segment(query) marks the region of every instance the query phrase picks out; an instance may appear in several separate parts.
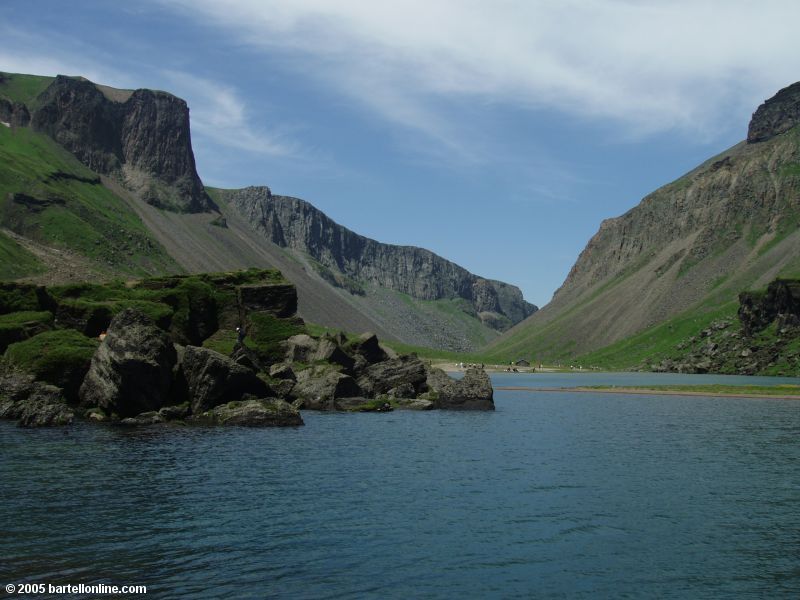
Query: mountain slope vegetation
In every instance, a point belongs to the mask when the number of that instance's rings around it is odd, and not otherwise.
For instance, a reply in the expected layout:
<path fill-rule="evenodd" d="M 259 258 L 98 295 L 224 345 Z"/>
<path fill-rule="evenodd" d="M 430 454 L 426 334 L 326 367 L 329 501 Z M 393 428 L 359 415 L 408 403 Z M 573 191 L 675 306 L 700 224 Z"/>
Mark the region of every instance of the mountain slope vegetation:
<path fill-rule="evenodd" d="M 303 200 L 272 195 L 267 187 L 224 190 L 205 188 L 196 172 L 186 102 L 162 91 L 112 89 L 78 77 L 43 77 L 0 72 L 0 251 L 14 261 L 0 270 L 0 278 L 26 278 L 47 283 L 258 267 L 277 267 L 298 287 L 300 316 L 316 324 L 353 331 L 372 330 L 388 340 L 455 351 L 470 351 L 482 346 L 536 310 L 514 286 L 474 275 L 425 249 L 382 244 L 347 230 Z"/>
<path fill-rule="evenodd" d="M 665 331 L 662 325 L 697 320 L 700 328 L 723 306 L 735 301 L 741 290 L 762 288 L 777 277 L 795 277 L 800 274 L 800 115 L 800 86 L 794 84 L 766 103 L 753 115 L 747 141 L 738 144 L 644 198 L 639 205 L 619 217 L 605 220 L 579 257 L 565 281 L 547 306 L 506 333 L 489 348 L 490 355 L 500 358 L 515 358 L 522 355 L 548 360 L 569 360 L 635 338 L 649 331 Z"/>

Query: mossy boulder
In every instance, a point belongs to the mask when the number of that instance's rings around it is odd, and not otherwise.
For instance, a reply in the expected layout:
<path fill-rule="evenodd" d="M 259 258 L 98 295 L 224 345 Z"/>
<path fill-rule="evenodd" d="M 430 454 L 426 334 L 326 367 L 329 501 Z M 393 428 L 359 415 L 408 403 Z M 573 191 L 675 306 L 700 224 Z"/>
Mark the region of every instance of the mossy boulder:
<path fill-rule="evenodd" d="M 0 418 L 7 419 L 18 419 L 18 426 L 25 427 L 60 426 L 71 424 L 74 418 L 74 412 L 65 402 L 60 388 L 34 379 L 32 374 L 11 368 L 4 368 L 0 373 Z"/>
<path fill-rule="evenodd" d="M 263 427 L 280 426 L 298 426 L 304 424 L 299 411 L 290 404 L 282 400 L 274 398 L 252 399 L 227 403 L 199 415 L 194 418 L 197 422 L 212 424 L 232 426 Z"/>
<path fill-rule="evenodd" d="M 132 417 L 144 412 L 157 410 L 171 401 L 174 368 L 177 362 L 177 353 L 167 334 L 156 326 L 151 319 L 139 311 L 129 308 L 117 315 L 111 323 L 107 335 L 92 358 L 90 368 L 80 389 L 80 398 L 83 406 L 99 406 L 109 413 L 123 417 Z"/>
<path fill-rule="evenodd" d="M 266 397 L 272 394 L 266 383 L 251 370 L 238 364 L 228 357 L 206 348 L 186 346 L 180 364 L 178 381 L 185 386 L 185 391 L 179 394 L 187 399 L 194 414 L 205 412 L 219 405 L 242 399 L 247 394 L 257 397 Z"/>
<path fill-rule="evenodd" d="M 251 313 L 247 319 L 246 328 L 247 336 L 245 342 L 247 346 L 255 351 L 262 362 L 269 365 L 282 361 L 285 353 L 284 342 L 293 336 L 305 333 L 305 327 L 302 319 L 292 318 L 280 318 L 268 313 Z"/>
<path fill-rule="evenodd" d="M 36 379 L 62 388 L 68 401 L 73 402 L 78 401 L 78 391 L 91 363 L 92 358 L 99 344 L 97 340 L 88 338 L 76 331 L 67 329 L 47 331 L 34 336 L 27 340 L 10 345 L 3 356 L 10 364 L 33 375 Z"/>
<path fill-rule="evenodd" d="M 292 389 L 291 394 L 300 400 L 303 408 L 314 410 L 336 410 L 335 400 L 339 398 L 349 398 L 360 397 L 364 395 L 356 382 L 351 376 L 341 373 L 334 366 L 318 364 L 312 366 L 297 373 L 297 381 Z"/>

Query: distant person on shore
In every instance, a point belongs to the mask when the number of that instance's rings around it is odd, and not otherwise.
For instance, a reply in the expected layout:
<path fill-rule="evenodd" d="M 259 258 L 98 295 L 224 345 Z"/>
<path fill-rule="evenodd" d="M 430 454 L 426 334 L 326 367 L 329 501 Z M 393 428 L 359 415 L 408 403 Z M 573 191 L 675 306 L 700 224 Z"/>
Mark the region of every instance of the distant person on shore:
<path fill-rule="evenodd" d="M 246 332 L 243 326 L 240 326 L 236 328 L 237 336 L 237 345 L 242 345 L 246 336 Z"/>

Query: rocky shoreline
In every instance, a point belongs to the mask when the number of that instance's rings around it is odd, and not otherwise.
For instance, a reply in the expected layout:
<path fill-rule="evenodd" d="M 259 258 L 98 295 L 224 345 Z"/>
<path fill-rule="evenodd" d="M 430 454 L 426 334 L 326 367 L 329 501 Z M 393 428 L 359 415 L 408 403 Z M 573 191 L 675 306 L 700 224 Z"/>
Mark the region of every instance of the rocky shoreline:
<path fill-rule="evenodd" d="M 98 285 L 66 298 L 63 290 L 13 288 L 6 284 L 0 299 L 0 334 L 5 315 L 17 315 L 20 326 L 8 336 L 16 340 L 5 349 L 0 376 L 0 418 L 15 419 L 26 427 L 67 425 L 77 419 L 134 426 L 174 423 L 211 425 L 296 426 L 304 424 L 299 410 L 386 411 L 397 409 L 494 410 L 493 392 L 489 376 L 481 369 L 469 369 L 459 381 L 412 355 L 398 355 L 382 345 L 373 333 L 350 339 L 345 333 L 315 337 L 307 334 L 296 314 L 296 292 L 274 272 L 261 271 L 247 275 L 225 274 L 163 278 L 138 282 L 131 293 L 119 287 L 114 293 Z M 8 312 L 9 306 L 19 308 L 21 303 L 8 300 L 25 296 L 31 303 L 28 309 L 50 308 L 42 314 L 61 316 L 50 321 L 43 316 L 30 327 L 22 311 Z M 240 323 L 249 335 L 235 340 L 234 323 Z M 158 305 L 180 307 L 169 314 Z M 58 363 L 42 366 L 42 355 Z"/>

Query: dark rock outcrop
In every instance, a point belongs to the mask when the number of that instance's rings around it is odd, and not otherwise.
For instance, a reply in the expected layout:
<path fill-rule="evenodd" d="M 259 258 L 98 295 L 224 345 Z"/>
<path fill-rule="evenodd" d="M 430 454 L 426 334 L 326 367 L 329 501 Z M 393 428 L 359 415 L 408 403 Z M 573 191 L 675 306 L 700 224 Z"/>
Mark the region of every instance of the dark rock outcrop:
<path fill-rule="evenodd" d="M 389 357 L 383 347 L 381 346 L 377 337 L 374 333 L 369 332 L 361 335 L 358 340 L 354 341 L 348 346 L 348 350 L 357 356 L 363 357 L 367 364 L 374 364 L 388 359 Z"/>
<path fill-rule="evenodd" d="M 282 426 L 299 426 L 304 424 L 301 415 L 297 409 L 283 400 L 275 398 L 265 398 L 231 402 L 219 406 L 198 416 L 194 420 L 211 424 L 234 426 L 261 427 Z"/>
<path fill-rule="evenodd" d="M 747 143 L 762 142 L 787 131 L 800 123 L 800 81 L 782 89 L 772 97 L 759 106 L 753 115 L 748 128 Z"/>
<path fill-rule="evenodd" d="M 315 365 L 297 373 L 297 381 L 290 392 L 300 401 L 303 408 L 313 410 L 335 410 L 335 399 L 340 398 L 358 397 L 362 396 L 362 391 L 353 378 L 340 372 L 328 365 Z"/>
<path fill-rule="evenodd" d="M 271 395 L 270 387 L 251 370 L 236 363 L 232 359 L 210 349 L 191 346 L 186 346 L 180 364 L 178 380 L 185 381 L 187 398 L 193 414 L 203 413 L 219 405 L 241 400 L 245 394 L 261 398 Z"/>
<path fill-rule="evenodd" d="M 170 400 L 173 368 L 177 361 L 176 351 L 165 332 L 160 329 L 145 315 L 134 309 L 126 309 L 113 319 L 104 340 L 100 345 L 92 360 L 91 366 L 80 390 L 82 406 L 99 406 L 109 413 L 116 414 L 122 417 L 131 417 L 144 412 L 158 410 Z"/>
<path fill-rule="evenodd" d="M 73 410 L 67 405 L 59 388 L 33 379 L 29 374 L 13 370 L 4 370 L 0 375 L 0 419 L 17 419 L 20 427 L 61 426 L 71 424 L 75 416 Z"/>
<path fill-rule="evenodd" d="M 800 281 L 796 280 L 778 279 L 770 283 L 765 291 L 759 292 L 742 292 L 739 296 L 740 306 L 738 312 L 743 332 L 747 336 L 751 336 L 755 333 L 762 330 L 775 320 L 781 321 L 779 328 L 788 325 L 795 326 L 800 324 Z"/>
<path fill-rule="evenodd" d="M 267 187 L 250 187 L 225 192 L 227 201 L 258 231 L 275 244 L 307 254 L 325 269 L 342 275 L 339 279 L 375 285 L 405 293 L 422 300 L 451 299 L 462 298 L 470 304 L 474 314 L 487 313 L 505 316 L 510 324 L 517 323 L 538 309 L 524 300 L 518 288 L 501 282 L 484 279 L 470 273 L 461 267 L 423 248 L 384 244 L 357 234 L 338 224 L 307 202 L 294 198 L 273 195 Z"/>
<path fill-rule="evenodd" d="M 26 106 L 19 102 L 13 102 L 4 98 L 0 98 L 0 121 L 8 124 L 12 127 L 24 127 L 28 125 L 30 121 L 30 114 Z"/>
<path fill-rule="evenodd" d="M 318 340 L 306 334 L 298 334 L 287 339 L 285 343 L 286 347 L 286 361 L 290 363 L 297 362 L 310 363 L 317 351 L 319 343 Z"/>
<path fill-rule="evenodd" d="M 434 398 L 434 406 L 439 409 L 458 410 L 494 410 L 493 391 L 490 378 L 483 369 L 475 368 L 468 368 L 462 380 L 455 380 L 451 378 L 442 370 L 435 368 L 431 368 L 428 373 L 427 384 Z"/>
<path fill-rule="evenodd" d="M 247 314 L 253 312 L 265 312 L 280 318 L 292 317 L 297 311 L 297 292 L 295 286 L 290 283 L 277 284 L 243 285 L 237 287 L 237 299 L 241 313 L 240 318 L 243 323 Z"/>
<path fill-rule="evenodd" d="M 186 102 L 167 93 L 141 89 L 128 93 L 118 90 L 122 96 L 112 100 L 89 80 L 58 75 L 37 99 L 37 107 L 31 119 L 31 125 L 35 130 L 44 132 L 72 153 L 88 167 L 99 173 L 118 176 L 147 202 L 162 208 L 187 212 L 203 212 L 216 208 L 204 189 L 197 173 L 190 139 L 189 112 Z"/>
<path fill-rule="evenodd" d="M 367 396 L 372 397 L 389 392 L 402 386 L 407 386 L 416 394 L 426 391 L 427 367 L 417 356 L 412 354 L 400 356 L 399 358 L 387 360 L 368 366 L 358 378 L 357 383 Z"/>

